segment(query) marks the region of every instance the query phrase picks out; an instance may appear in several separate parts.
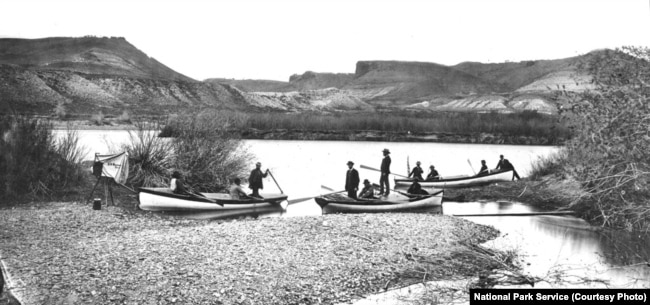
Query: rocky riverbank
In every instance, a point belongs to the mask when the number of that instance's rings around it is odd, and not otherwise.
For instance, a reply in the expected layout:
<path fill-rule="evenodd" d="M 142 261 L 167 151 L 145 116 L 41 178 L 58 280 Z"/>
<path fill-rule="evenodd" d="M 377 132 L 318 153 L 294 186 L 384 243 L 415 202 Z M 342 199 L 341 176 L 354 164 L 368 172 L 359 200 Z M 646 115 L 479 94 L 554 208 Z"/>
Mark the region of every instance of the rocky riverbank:
<path fill-rule="evenodd" d="M 427 214 L 388 214 L 328 215 L 320 217 L 290 217 L 238 220 L 222 222 L 199 221 L 131 212 L 116 206 L 94 211 L 90 206 L 68 202 L 23 206 L 3 210 L 0 214 L 0 255 L 12 281 L 7 285 L 23 304 L 156 304 L 163 303 L 198 304 L 308 304 L 349 302 L 370 294 L 423 281 L 440 280 L 484 274 L 501 265 L 494 257 L 476 251 L 477 245 L 498 235 L 496 230 L 458 218 Z"/>

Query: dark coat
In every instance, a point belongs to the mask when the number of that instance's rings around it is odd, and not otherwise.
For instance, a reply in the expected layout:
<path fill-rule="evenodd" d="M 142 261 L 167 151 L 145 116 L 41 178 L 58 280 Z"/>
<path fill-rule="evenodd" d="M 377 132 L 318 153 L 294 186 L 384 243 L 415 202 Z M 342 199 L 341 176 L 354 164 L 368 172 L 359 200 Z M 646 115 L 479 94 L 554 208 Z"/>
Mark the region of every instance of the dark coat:
<path fill-rule="evenodd" d="M 514 169 L 514 166 L 506 159 L 500 159 L 496 167 L 496 169 L 507 170 Z"/>
<path fill-rule="evenodd" d="M 267 173 L 262 172 L 262 171 L 263 170 L 255 168 L 257 169 L 252 170 L 249 177 L 249 186 L 247 186 L 251 189 L 263 189 L 263 178 L 267 177 Z"/>
<path fill-rule="evenodd" d="M 476 175 L 488 175 L 489 173 L 487 166 L 488 165 L 482 165 L 482 166 L 478 174 Z"/>
<path fill-rule="evenodd" d="M 346 178 L 345 189 L 348 190 L 353 190 L 358 189 L 358 188 L 360 181 L 359 174 L 357 170 L 353 168 L 346 172 Z"/>
<path fill-rule="evenodd" d="M 381 167 L 380 167 L 382 175 L 383 174 L 390 174 L 390 168 L 391 160 L 390 156 L 386 155 L 382 160 Z"/>
<path fill-rule="evenodd" d="M 437 171 L 437 170 L 433 169 L 429 174 L 428 173 L 427 180 L 436 180 L 440 179 L 439 174 Z"/>
<path fill-rule="evenodd" d="M 408 177 L 414 176 L 413 177 L 413 178 L 419 180 L 423 180 L 422 174 L 424 173 L 423 169 L 421 167 L 417 166 L 415 167 L 414 167 Z"/>

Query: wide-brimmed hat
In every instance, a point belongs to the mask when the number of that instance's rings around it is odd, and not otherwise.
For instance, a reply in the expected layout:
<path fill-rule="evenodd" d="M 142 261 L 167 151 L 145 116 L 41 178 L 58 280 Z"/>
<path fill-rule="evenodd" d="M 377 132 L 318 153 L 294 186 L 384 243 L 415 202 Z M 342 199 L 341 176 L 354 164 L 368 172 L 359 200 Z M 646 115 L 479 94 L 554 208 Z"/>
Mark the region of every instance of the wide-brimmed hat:
<path fill-rule="evenodd" d="M 257 162 L 256 165 L 261 165 L 261 162 Z"/>
<path fill-rule="evenodd" d="M 354 165 L 354 162 L 350 161 L 349 161 L 345 164 L 350 165 Z"/>
<path fill-rule="evenodd" d="M 368 179 L 364 179 L 363 183 L 366 184 L 370 184 L 369 180 Z"/>
<path fill-rule="evenodd" d="M 385 150 L 384 148 L 382 152 L 389 153 L 391 152 L 389 150 L 385 148 Z"/>

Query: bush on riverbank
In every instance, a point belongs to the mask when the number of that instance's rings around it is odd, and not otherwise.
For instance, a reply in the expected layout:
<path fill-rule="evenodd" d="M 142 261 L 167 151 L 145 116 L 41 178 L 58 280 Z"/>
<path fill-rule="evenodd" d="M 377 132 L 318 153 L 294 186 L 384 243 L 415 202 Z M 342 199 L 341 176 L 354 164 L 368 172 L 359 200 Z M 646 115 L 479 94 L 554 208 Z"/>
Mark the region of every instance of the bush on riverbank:
<path fill-rule="evenodd" d="M 82 177 L 80 162 L 84 153 L 78 142 L 78 136 L 76 132 L 70 130 L 61 140 L 56 141 L 52 132 L 52 123 L 38 119 L 14 116 L 2 116 L 0 120 L 0 159 L 0 197 L 7 199 L 40 199 L 64 194 L 68 190 L 79 184 Z M 9 200 L 3 200 L 6 204 Z"/>
<path fill-rule="evenodd" d="M 407 134 L 414 133 L 480 134 L 487 133 L 509 137 L 517 136 L 544 139 L 544 143 L 557 144 L 562 142 L 570 136 L 569 130 L 559 123 L 557 117 L 538 113 L 534 111 L 527 111 L 507 114 L 494 112 L 490 113 L 446 112 L 415 112 L 411 111 L 383 113 L 374 112 L 366 113 L 335 113 L 331 114 L 323 113 L 248 113 L 224 111 L 222 116 L 228 117 L 230 129 L 239 133 L 254 130 L 272 131 L 277 130 L 292 130 L 312 132 L 322 132 L 326 131 L 343 132 L 375 131 Z M 170 136 L 176 132 L 172 129 L 178 125 L 172 122 L 163 130 L 162 136 Z"/>
<path fill-rule="evenodd" d="M 650 121 L 650 49 L 644 48 L 626 47 L 620 50 L 601 52 L 592 56 L 579 67 L 592 75 L 596 89 L 572 96 L 572 105 L 562 114 L 574 131 L 574 137 L 566 145 L 566 158 L 564 172 L 566 176 L 575 177 L 581 184 L 586 193 L 573 199 L 573 208 L 584 214 L 588 220 L 607 226 L 650 232 L 650 150 L 650 132 L 648 128 Z"/>
<path fill-rule="evenodd" d="M 186 184 L 194 190 L 206 192 L 214 192 L 222 190 L 236 177 L 243 178 L 250 162 L 250 156 L 237 134 L 230 131 L 231 119 L 227 114 L 209 111 L 196 115 L 184 115 L 175 117 L 168 126 L 172 126 L 174 133 L 172 139 L 161 138 L 155 133 L 149 130 L 159 130 L 159 128 L 150 124 L 138 124 L 138 131 L 131 134 L 131 143 L 124 148 L 130 153 L 131 165 L 130 183 L 136 186 L 167 186 L 172 171 L 177 170 L 182 173 Z"/>

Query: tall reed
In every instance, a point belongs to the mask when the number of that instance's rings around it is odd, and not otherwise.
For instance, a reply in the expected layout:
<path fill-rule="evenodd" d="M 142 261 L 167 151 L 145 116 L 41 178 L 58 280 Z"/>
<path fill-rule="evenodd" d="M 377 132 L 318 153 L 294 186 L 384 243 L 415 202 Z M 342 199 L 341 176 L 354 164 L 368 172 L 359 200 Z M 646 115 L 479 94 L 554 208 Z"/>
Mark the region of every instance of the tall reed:
<path fill-rule="evenodd" d="M 51 123 L 43 120 L 18 116 L 2 116 L 0 120 L 0 196 L 9 200 L 32 199 L 42 199 L 66 192 L 68 187 L 75 186 L 80 182 L 82 175 L 79 163 L 84 150 L 79 146 L 77 133 L 70 131 L 57 143 L 54 138 Z M 6 199 L 1 202 L 8 202 Z"/>
<path fill-rule="evenodd" d="M 172 172 L 176 170 L 183 174 L 184 180 L 188 187 L 196 191 L 213 192 L 224 190 L 233 178 L 238 177 L 243 178 L 251 156 L 242 144 L 238 134 L 232 132 L 233 118 L 227 113 L 221 113 L 217 111 L 207 111 L 199 114 L 175 116 L 174 120 L 166 125 L 168 129 L 170 138 L 159 137 L 157 131 L 161 129 L 159 124 L 145 124 L 139 123 L 137 132 L 132 132 L 130 143 L 124 148 L 129 152 L 131 165 L 129 183 L 138 186 L 167 186 Z"/>

